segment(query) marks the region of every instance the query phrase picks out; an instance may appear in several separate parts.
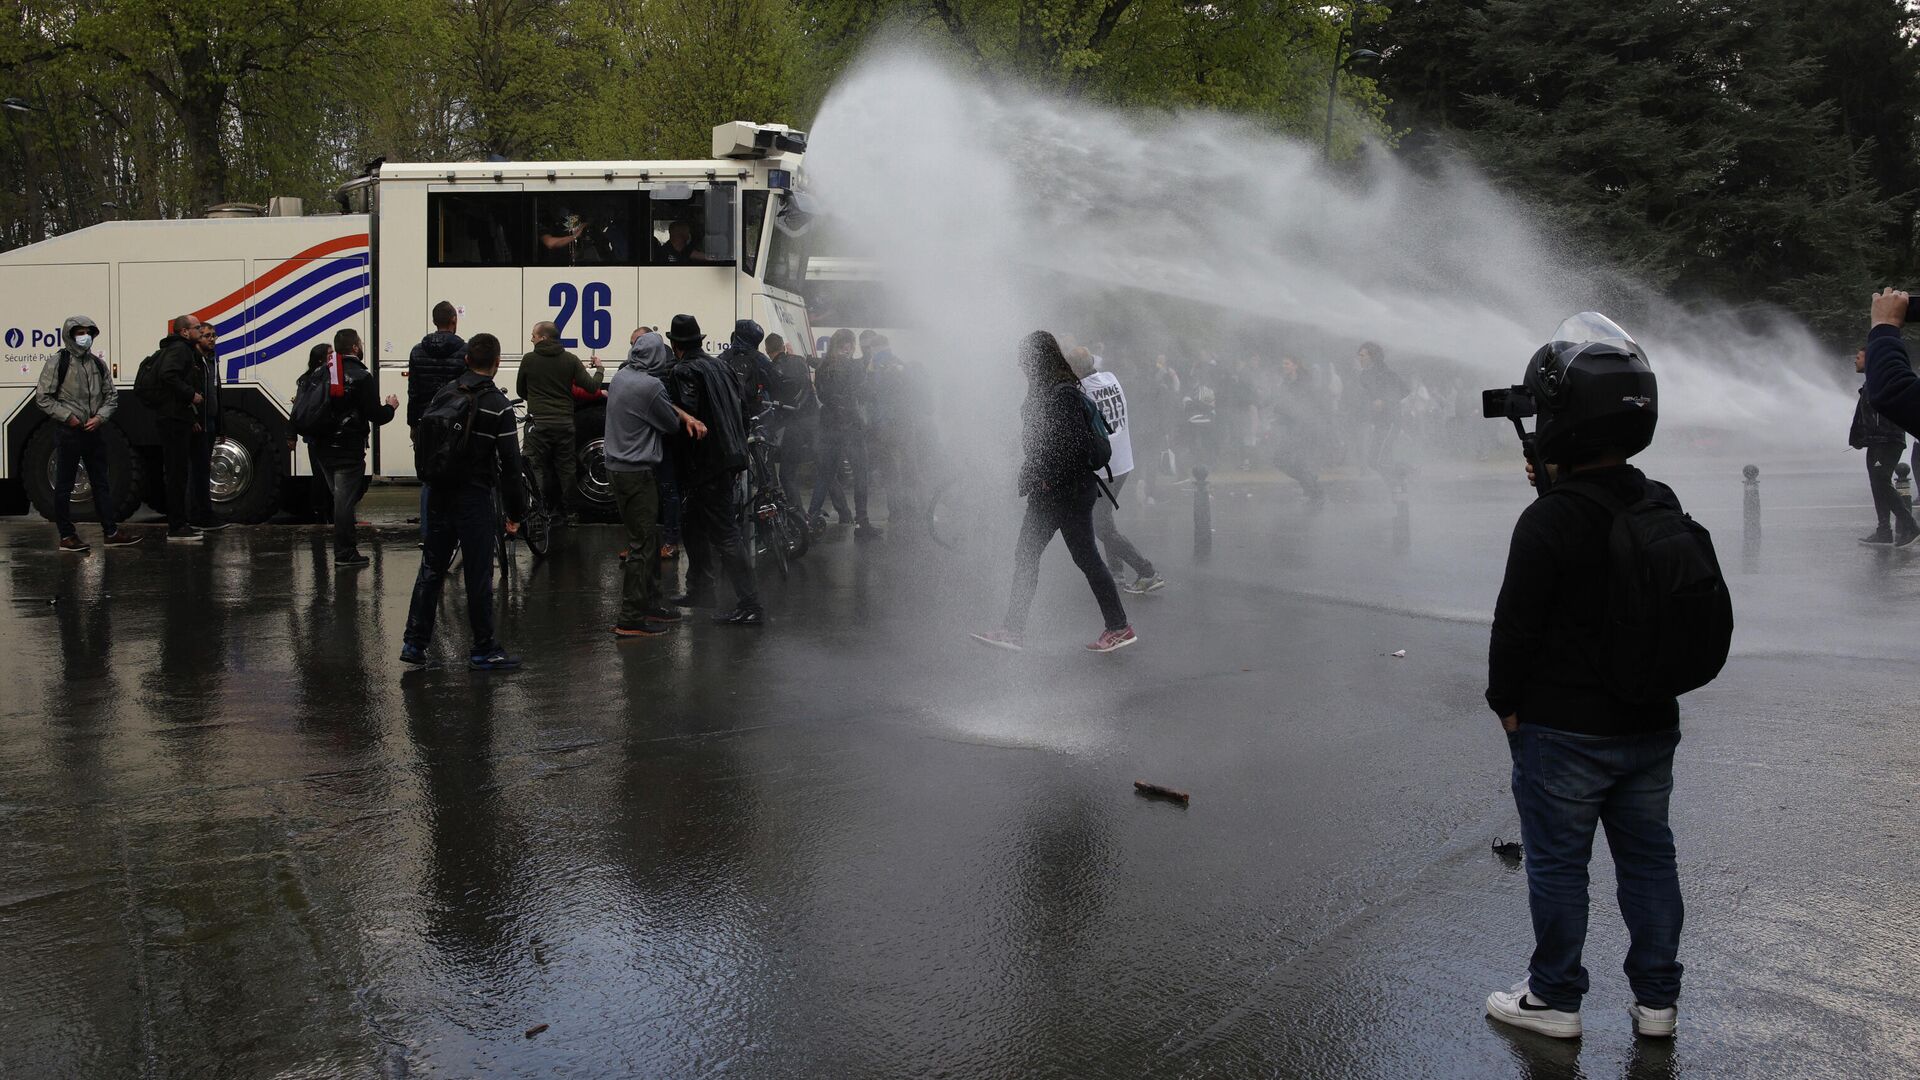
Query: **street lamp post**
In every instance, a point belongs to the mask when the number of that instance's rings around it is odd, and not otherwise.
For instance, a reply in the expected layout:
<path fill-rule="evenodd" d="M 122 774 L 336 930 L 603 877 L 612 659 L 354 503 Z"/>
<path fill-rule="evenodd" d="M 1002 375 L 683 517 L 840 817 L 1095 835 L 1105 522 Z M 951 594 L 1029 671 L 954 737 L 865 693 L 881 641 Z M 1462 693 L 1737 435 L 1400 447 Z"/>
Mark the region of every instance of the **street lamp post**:
<path fill-rule="evenodd" d="M 1332 145 L 1335 109 L 1339 76 L 1342 70 L 1355 61 L 1379 59 L 1379 55 L 1372 50 L 1360 49 L 1347 52 L 1346 47 L 1351 39 L 1352 29 L 1358 14 L 1359 0 L 1355 0 L 1347 6 L 1345 18 L 1341 20 L 1336 40 L 1330 77 L 1326 115 L 1323 153 L 1328 161 L 1332 161 Z"/>

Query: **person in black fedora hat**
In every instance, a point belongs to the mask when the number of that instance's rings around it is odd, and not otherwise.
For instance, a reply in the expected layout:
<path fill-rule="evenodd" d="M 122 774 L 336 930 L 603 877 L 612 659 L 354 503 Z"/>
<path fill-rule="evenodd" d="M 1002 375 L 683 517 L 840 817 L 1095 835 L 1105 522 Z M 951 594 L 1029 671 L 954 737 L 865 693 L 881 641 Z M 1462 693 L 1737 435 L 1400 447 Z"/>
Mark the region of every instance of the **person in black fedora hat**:
<path fill-rule="evenodd" d="M 714 618 L 722 624 L 758 627 L 765 621 L 750 560 L 740 533 L 741 506 L 736 479 L 748 464 L 748 442 L 739 386 L 724 362 L 703 352 L 704 335 L 693 315 L 675 315 L 667 337 L 675 356 L 667 383 L 675 404 L 706 427 L 706 438 L 681 441 L 675 455 L 683 494 L 682 525 L 688 558 L 686 592 L 670 602 L 679 607 L 716 606 L 714 561 L 717 557 L 727 574 L 736 597 L 735 608 Z"/>

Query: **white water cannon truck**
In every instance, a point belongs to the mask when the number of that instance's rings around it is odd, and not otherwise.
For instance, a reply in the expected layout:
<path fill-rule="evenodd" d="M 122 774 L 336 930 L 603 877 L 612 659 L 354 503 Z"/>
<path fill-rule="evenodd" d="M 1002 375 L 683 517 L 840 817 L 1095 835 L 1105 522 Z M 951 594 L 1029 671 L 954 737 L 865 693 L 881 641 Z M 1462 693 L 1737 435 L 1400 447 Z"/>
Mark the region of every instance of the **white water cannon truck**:
<path fill-rule="evenodd" d="M 135 373 L 178 315 L 190 314 L 217 327 L 221 418 L 212 471 L 214 513 L 224 521 L 262 522 L 282 508 L 305 507 L 310 474 L 305 454 L 293 451 L 289 410 L 311 346 L 350 326 L 362 335 L 380 395 L 406 395 L 407 358 L 441 299 L 456 306 L 461 334 L 494 333 L 507 353 L 498 382 L 511 393 L 519 355 L 533 323 L 554 321 L 564 347 L 617 367 L 637 326 L 665 327 L 676 313 L 695 314 L 713 351 L 726 343 L 736 319 L 751 318 L 804 350 L 812 335 L 803 296 L 811 215 L 801 186 L 806 134 L 781 125 L 735 121 L 714 128 L 712 159 L 679 161 L 384 163 L 338 191 L 338 211 L 304 215 L 298 200 L 276 199 L 267 207 L 222 206 L 203 219 L 107 222 L 0 254 L 0 511 L 52 510 L 53 426 L 32 399 L 42 364 L 59 349 L 62 319 L 78 312 L 99 321 L 95 351 L 108 362 L 120 391 L 118 411 L 105 428 L 115 507 L 124 519 L 143 502 L 165 509 L 159 438 L 152 411 L 131 391 Z M 600 448 L 604 410 L 589 403 L 577 414 L 580 494 L 604 508 L 612 501 Z M 415 468 L 405 417 L 377 430 L 369 455 L 374 475 L 407 478 Z M 92 509 L 86 491 L 75 490 L 74 512 Z"/>

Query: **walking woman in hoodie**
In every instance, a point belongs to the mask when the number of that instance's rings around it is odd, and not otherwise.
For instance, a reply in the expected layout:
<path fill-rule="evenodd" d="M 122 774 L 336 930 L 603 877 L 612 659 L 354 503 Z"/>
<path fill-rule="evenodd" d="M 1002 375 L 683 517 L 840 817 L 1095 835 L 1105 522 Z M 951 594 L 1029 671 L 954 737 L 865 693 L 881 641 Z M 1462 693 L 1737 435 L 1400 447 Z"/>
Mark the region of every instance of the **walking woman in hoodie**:
<path fill-rule="evenodd" d="M 1022 408 L 1024 460 L 1019 474 L 1019 493 L 1028 500 L 1016 547 L 1011 600 L 1002 628 L 970 635 L 976 640 L 993 647 L 1016 651 L 1024 648 L 1024 630 L 1038 581 L 1040 559 L 1056 531 L 1062 535 L 1076 565 L 1083 571 L 1103 614 L 1105 631 L 1085 648 L 1094 652 L 1111 652 L 1134 644 L 1138 639 L 1128 622 L 1117 587 L 1098 550 L 1093 520 L 1094 500 L 1100 496 L 1094 473 L 1087 464 L 1091 432 L 1080 385 L 1052 333 L 1037 330 L 1021 342 L 1020 364 L 1029 386 Z"/>
<path fill-rule="evenodd" d="M 106 546 L 122 546 L 137 543 L 138 539 L 119 530 L 113 511 L 113 501 L 109 489 L 109 462 L 100 429 L 116 409 L 118 400 L 110 369 L 91 349 L 99 333 L 95 320 L 81 314 L 65 319 L 62 351 L 48 358 L 37 380 L 35 402 L 55 424 L 55 450 L 54 520 L 59 534 L 58 550 L 71 553 L 86 553 L 90 546 L 80 540 L 71 519 L 71 496 L 81 464 L 86 468 Z"/>

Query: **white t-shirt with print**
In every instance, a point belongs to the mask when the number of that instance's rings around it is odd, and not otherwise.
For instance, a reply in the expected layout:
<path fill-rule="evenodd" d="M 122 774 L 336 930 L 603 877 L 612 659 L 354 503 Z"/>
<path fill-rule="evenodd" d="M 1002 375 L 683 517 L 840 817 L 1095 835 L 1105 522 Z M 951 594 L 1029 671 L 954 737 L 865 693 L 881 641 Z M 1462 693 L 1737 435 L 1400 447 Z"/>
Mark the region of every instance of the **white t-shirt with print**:
<path fill-rule="evenodd" d="M 1110 470 L 1115 479 L 1130 472 L 1134 465 L 1127 423 L 1128 414 L 1126 400 L 1118 379 L 1114 374 L 1104 371 L 1096 371 L 1081 380 L 1081 388 L 1101 410 L 1113 432 L 1110 437 L 1112 451 Z"/>

